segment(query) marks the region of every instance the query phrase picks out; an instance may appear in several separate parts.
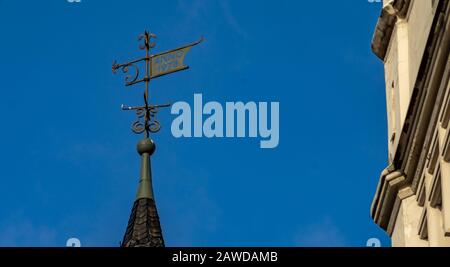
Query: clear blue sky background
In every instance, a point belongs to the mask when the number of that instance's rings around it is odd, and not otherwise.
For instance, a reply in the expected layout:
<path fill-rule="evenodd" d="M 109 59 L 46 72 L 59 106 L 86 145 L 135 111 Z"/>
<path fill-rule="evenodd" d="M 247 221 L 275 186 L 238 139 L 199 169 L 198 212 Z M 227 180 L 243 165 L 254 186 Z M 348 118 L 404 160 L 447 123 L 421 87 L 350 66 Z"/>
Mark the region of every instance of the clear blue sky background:
<path fill-rule="evenodd" d="M 69 237 L 78 237 L 84 246 L 118 246 L 124 234 L 138 184 L 139 159 L 135 146 L 140 137 L 128 130 L 135 113 L 120 111 L 120 104 L 137 104 L 141 102 L 142 87 L 124 88 L 122 75 L 113 75 L 110 68 L 113 60 L 125 61 L 142 55 L 136 37 L 147 28 L 158 35 L 157 52 L 196 40 L 203 34 L 207 41 L 190 51 L 187 60 L 190 70 L 157 79 L 151 86 L 155 103 L 183 101 L 193 102 L 193 93 L 203 93 L 204 101 L 280 101 L 280 146 L 272 150 L 261 150 L 257 139 L 175 139 L 169 131 L 173 117 L 168 110 L 159 113 L 164 128 L 154 138 L 159 148 L 152 159 L 155 192 L 166 243 L 170 246 L 365 246 L 368 237 L 380 238 L 384 247 L 389 245 L 388 237 L 370 219 L 369 210 L 381 170 L 387 165 L 385 99 L 382 63 L 370 51 L 370 42 L 382 4 L 364 0 L 328 1 L 180 1 L 115 0 L 111 1 L 82 0 L 78 5 L 65 0 L 31 1 L 0 0 L 0 88 L 1 98 L 0 167 L 0 246 L 64 246 Z"/>

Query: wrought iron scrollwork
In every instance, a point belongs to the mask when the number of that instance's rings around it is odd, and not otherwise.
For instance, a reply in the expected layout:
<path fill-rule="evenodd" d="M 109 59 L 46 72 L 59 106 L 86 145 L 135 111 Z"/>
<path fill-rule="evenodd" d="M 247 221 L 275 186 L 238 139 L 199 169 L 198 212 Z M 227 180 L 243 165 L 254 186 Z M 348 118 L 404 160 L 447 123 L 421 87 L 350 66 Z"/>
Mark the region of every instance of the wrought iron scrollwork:
<path fill-rule="evenodd" d="M 157 37 L 156 35 L 147 31 L 143 32 L 145 33 L 139 35 L 138 40 L 140 41 L 144 40 L 144 44 L 142 44 L 138 47 L 142 50 L 148 50 L 155 47 L 156 45 L 156 43 L 155 42 L 151 43 L 150 41 L 152 37 L 153 38 L 156 39 Z"/>
<path fill-rule="evenodd" d="M 140 72 L 139 73 L 139 68 L 136 63 L 142 60 L 138 60 L 138 61 L 126 63 L 124 64 L 117 64 L 114 60 L 112 67 L 112 73 L 116 73 L 118 69 L 122 69 L 123 74 L 124 73 L 129 73 L 129 69 L 131 68 L 134 70 L 133 73 L 125 76 L 125 85 L 128 86 L 136 83 L 139 82 L 138 80 Z"/>
<path fill-rule="evenodd" d="M 122 64 L 118 64 L 115 60 L 113 63 L 112 66 L 112 72 L 115 73 L 118 69 L 122 69 L 123 73 L 128 73 L 130 68 L 134 69 L 133 70 L 133 74 L 130 74 L 125 77 L 125 85 L 128 86 L 142 82 L 148 83 L 150 78 L 149 79 L 150 74 L 149 69 L 150 55 L 149 53 L 150 49 L 156 46 L 156 42 L 151 42 L 151 38 L 156 38 L 156 35 L 147 31 L 146 31 L 138 37 L 139 41 L 144 41 L 144 43 L 139 45 L 139 48 L 146 51 L 145 57 Z M 136 64 L 143 61 L 145 61 L 146 67 L 146 71 L 145 76 L 141 79 L 139 79 L 139 68 Z"/>
<path fill-rule="evenodd" d="M 158 106 L 150 106 L 149 111 L 150 118 L 149 122 L 148 129 L 151 133 L 155 133 L 159 131 L 161 127 L 160 123 L 159 122 L 156 117 L 158 110 Z"/>
<path fill-rule="evenodd" d="M 160 108 L 170 107 L 170 104 L 166 104 L 164 105 L 153 105 L 143 106 L 131 107 L 122 105 L 122 110 L 136 110 L 136 114 L 137 118 L 131 125 L 131 129 L 134 133 L 139 134 L 146 132 L 147 134 L 152 133 L 156 133 L 160 131 L 161 125 L 156 116 Z"/>
<path fill-rule="evenodd" d="M 170 104 L 160 105 L 148 105 L 149 86 L 151 75 L 151 62 L 153 55 L 150 54 L 150 50 L 156 46 L 156 42 L 152 42 L 152 38 L 155 39 L 158 37 L 154 34 L 146 31 L 142 34 L 137 38 L 141 42 L 139 46 L 140 49 L 145 50 L 145 56 L 135 60 L 126 63 L 120 64 L 114 61 L 112 65 L 112 72 L 115 73 L 120 69 L 127 74 L 125 78 L 125 85 L 128 86 L 143 82 L 145 83 L 144 100 L 144 105 L 135 107 L 122 105 L 122 110 L 135 110 L 137 118 L 132 124 L 130 129 L 137 134 L 146 133 L 148 138 L 149 134 L 159 132 L 161 128 L 161 124 L 157 119 L 157 114 L 160 108 L 170 107 Z M 145 65 L 145 74 L 143 70 L 140 78 L 139 65 Z"/>
<path fill-rule="evenodd" d="M 139 134 L 143 133 L 146 130 L 145 121 L 143 122 L 140 120 L 145 117 L 145 110 L 143 109 L 138 109 L 136 110 L 137 120 L 134 122 L 133 123 L 131 128 L 134 133 Z"/>

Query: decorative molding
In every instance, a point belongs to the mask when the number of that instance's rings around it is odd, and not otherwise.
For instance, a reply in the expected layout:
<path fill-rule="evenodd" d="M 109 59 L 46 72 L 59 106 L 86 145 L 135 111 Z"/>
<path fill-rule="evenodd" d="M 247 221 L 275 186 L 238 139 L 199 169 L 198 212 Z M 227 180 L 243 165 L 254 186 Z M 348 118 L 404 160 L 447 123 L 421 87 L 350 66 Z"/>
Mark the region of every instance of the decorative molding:
<path fill-rule="evenodd" d="M 433 176 L 431 183 L 430 194 L 428 200 L 430 201 L 430 205 L 432 208 L 436 208 L 442 204 L 442 199 L 441 180 L 441 174 L 439 166 L 436 172 Z"/>
<path fill-rule="evenodd" d="M 424 176 L 419 184 L 419 186 L 417 192 L 418 192 L 417 195 L 416 199 L 420 207 L 424 207 L 424 206 L 426 202 L 426 191 L 425 182 L 425 178 Z"/>
<path fill-rule="evenodd" d="M 386 1 L 383 7 L 389 14 L 394 15 L 401 19 L 405 19 L 407 15 L 409 6 L 411 1 L 409 0 L 389 0 L 387 1 Z"/>
<path fill-rule="evenodd" d="M 427 216 L 427 210 L 425 207 L 422 211 L 422 213 L 419 221 L 418 234 L 421 240 L 426 240 L 428 239 L 428 233 Z"/>
<path fill-rule="evenodd" d="M 446 130 L 444 140 L 442 146 L 443 144 L 442 156 L 444 161 L 446 162 L 450 162 L 450 144 L 449 139 L 450 131 Z"/>
<path fill-rule="evenodd" d="M 450 89 L 450 88 L 447 88 L 447 93 L 444 104 L 444 108 L 441 114 L 440 119 L 440 126 L 445 129 L 447 129 L 449 123 L 450 117 L 450 94 L 448 93 Z"/>
<path fill-rule="evenodd" d="M 376 223 L 385 229 L 388 225 L 391 215 L 392 210 L 399 187 L 404 183 L 405 177 L 402 172 L 396 171 L 391 171 L 387 169 L 381 173 L 380 182 L 377 191 L 376 198 L 372 204 L 372 217 Z"/>
<path fill-rule="evenodd" d="M 372 39 L 372 50 L 380 59 L 384 61 L 386 54 L 391 38 L 394 27 L 397 19 L 402 19 L 406 18 L 410 4 L 411 0 L 392 0 L 384 5 L 377 23 L 376 28 L 374 35 Z"/>
<path fill-rule="evenodd" d="M 383 9 L 377 23 L 374 35 L 373 36 L 371 46 L 372 50 L 380 59 L 384 61 L 394 27 L 396 21 L 396 17 L 390 14 Z"/>
<path fill-rule="evenodd" d="M 439 150 L 438 133 L 439 132 L 435 131 L 432 141 L 431 151 L 428 156 L 428 162 L 426 168 L 428 169 L 428 173 L 433 175 L 438 164 L 439 154 Z"/>

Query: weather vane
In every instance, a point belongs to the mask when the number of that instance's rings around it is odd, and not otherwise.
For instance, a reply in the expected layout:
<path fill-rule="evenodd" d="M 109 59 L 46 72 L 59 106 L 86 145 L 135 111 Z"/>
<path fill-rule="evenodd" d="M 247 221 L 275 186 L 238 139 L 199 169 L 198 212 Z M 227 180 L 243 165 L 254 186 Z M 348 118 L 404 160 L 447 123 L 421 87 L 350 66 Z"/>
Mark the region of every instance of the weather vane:
<path fill-rule="evenodd" d="M 157 36 L 146 31 L 139 36 L 139 40 L 144 42 L 140 46 L 141 49 L 146 51 L 145 56 L 141 58 L 122 64 L 119 64 L 114 60 L 112 67 L 113 74 L 119 69 L 128 74 L 125 78 L 125 85 L 129 86 L 141 83 L 145 83 L 144 100 L 144 104 L 140 106 L 128 106 L 122 105 L 122 110 L 134 110 L 137 115 L 137 120 L 132 125 L 132 131 L 137 134 L 146 133 L 146 137 L 139 141 L 137 145 L 137 151 L 141 157 L 141 175 L 135 201 L 133 207 L 128 224 L 121 246 L 128 247 L 164 247 L 164 242 L 156 206 L 153 190 L 150 157 L 155 151 L 156 147 L 155 143 L 149 138 L 149 134 L 158 132 L 161 127 L 159 122 L 156 117 L 159 108 L 169 107 L 171 104 L 159 105 L 153 105 L 149 104 L 149 84 L 152 79 L 175 72 L 187 69 L 189 67 L 184 64 L 184 60 L 187 53 L 192 47 L 202 42 L 203 38 L 196 42 L 174 49 L 154 55 L 150 54 L 150 50 L 156 45 L 152 40 Z M 139 65 L 145 64 L 145 74 L 141 75 L 139 69 Z"/>
<path fill-rule="evenodd" d="M 154 105 L 149 105 L 149 84 L 152 79 L 175 72 L 190 68 L 183 63 L 186 55 L 191 48 L 203 41 L 203 36 L 199 41 L 183 46 L 154 55 L 150 54 L 151 49 L 155 47 L 156 43 L 151 40 L 156 39 L 156 35 L 146 31 L 139 36 L 139 41 L 143 41 L 139 48 L 147 52 L 144 57 L 121 64 L 114 61 L 112 65 L 112 70 L 115 74 L 118 69 L 122 69 L 123 73 L 127 73 L 125 80 L 125 86 L 129 86 L 144 82 L 145 84 L 145 90 L 143 95 L 144 101 L 144 105 L 140 106 L 131 106 L 121 105 L 122 110 L 136 110 L 137 120 L 133 123 L 131 128 L 134 133 L 139 134 L 146 132 L 147 139 L 150 133 L 155 133 L 159 131 L 161 127 L 160 123 L 156 117 L 159 108 L 170 107 L 170 104 Z M 142 78 L 138 64 L 145 64 L 145 73 Z"/>

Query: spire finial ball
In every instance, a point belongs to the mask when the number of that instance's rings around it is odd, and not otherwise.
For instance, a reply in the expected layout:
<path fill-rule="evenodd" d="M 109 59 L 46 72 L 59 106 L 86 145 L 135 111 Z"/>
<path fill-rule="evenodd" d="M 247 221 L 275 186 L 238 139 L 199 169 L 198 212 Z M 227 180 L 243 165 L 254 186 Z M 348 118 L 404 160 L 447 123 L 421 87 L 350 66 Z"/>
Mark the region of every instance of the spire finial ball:
<path fill-rule="evenodd" d="M 137 152 L 141 155 L 145 153 L 147 153 L 151 156 L 154 152 L 156 148 L 154 141 L 148 138 L 143 138 L 137 145 Z"/>

